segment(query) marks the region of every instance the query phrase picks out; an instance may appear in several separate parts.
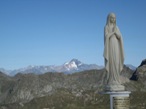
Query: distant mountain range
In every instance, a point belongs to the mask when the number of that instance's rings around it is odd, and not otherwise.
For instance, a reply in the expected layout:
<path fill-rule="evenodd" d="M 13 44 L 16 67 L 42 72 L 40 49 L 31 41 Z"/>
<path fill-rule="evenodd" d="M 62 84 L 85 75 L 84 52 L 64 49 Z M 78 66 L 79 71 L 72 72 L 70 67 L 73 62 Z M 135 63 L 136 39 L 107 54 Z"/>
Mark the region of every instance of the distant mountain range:
<path fill-rule="evenodd" d="M 18 73 L 22 73 L 24 74 L 29 73 L 42 74 L 48 72 L 62 72 L 66 74 L 70 74 L 71 73 L 83 71 L 88 70 L 95 69 L 99 69 L 103 68 L 103 66 L 99 66 L 95 64 L 86 64 L 82 62 L 77 59 L 72 59 L 71 61 L 67 62 L 62 65 L 58 66 L 53 65 L 45 66 L 31 66 L 31 65 L 27 67 L 13 70 L 6 70 L 2 68 L 0 70 L 1 71 L 8 75 L 14 76 L 14 75 Z"/>
<path fill-rule="evenodd" d="M 29 73 L 42 74 L 48 72 L 62 72 L 66 74 L 68 74 L 78 72 L 87 70 L 98 69 L 98 70 L 104 68 L 104 66 L 100 66 L 95 64 L 86 64 L 82 62 L 77 59 L 72 59 L 71 61 L 67 62 L 66 61 L 63 65 L 57 66 L 53 65 L 45 66 L 39 65 L 41 66 L 31 66 L 31 65 L 27 67 L 22 68 L 13 70 L 5 70 L 4 68 L 0 68 L 0 71 L 3 72 L 8 75 L 13 76 L 17 74 L 18 73 L 22 73 L 24 74 Z M 137 67 L 132 66 L 134 65 L 127 64 L 126 66 L 133 70 L 137 69 L 135 68 Z"/>
<path fill-rule="evenodd" d="M 126 66 L 130 68 L 132 70 L 136 70 L 136 67 L 130 64 L 126 64 Z"/>

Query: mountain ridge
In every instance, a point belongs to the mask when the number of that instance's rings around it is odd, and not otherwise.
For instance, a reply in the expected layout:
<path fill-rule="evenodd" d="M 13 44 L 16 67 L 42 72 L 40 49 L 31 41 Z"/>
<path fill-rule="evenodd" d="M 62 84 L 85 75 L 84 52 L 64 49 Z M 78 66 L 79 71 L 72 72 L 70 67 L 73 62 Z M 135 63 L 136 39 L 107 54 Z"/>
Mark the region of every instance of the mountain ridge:
<path fill-rule="evenodd" d="M 69 74 L 82 71 L 96 69 L 98 69 L 96 70 L 104 68 L 104 66 L 100 66 L 95 64 L 86 64 L 82 62 L 77 59 L 73 58 L 73 59 L 69 61 L 64 63 L 64 64 L 56 66 L 57 65 L 36 65 L 38 66 L 34 65 L 30 65 L 26 67 L 12 70 L 5 70 L 4 68 L 0 68 L 0 71 L 3 72 L 8 75 L 13 76 L 17 74 L 18 73 L 24 73 L 22 74 L 28 73 L 43 74 L 47 72 L 62 72 L 66 74 Z M 130 64 L 126 64 L 126 66 L 133 70 L 137 69 L 136 68 L 136 67 Z"/>
<path fill-rule="evenodd" d="M 75 59 L 70 60 L 72 61 L 66 62 L 64 64 L 56 66 L 57 65 L 53 65 L 43 66 L 45 65 L 34 66 L 30 65 L 26 67 L 12 70 L 6 70 L 2 68 L 0 70 L 1 71 L 8 75 L 13 76 L 17 74 L 18 73 L 31 73 L 42 74 L 48 72 L 62 72 L 66 74 L 68 74 L 82 71 L 94 69 L 100 69 L 104 67 L 100 66 L 99 66 L 95 64 L 86 64 L 82 62 L 77 59 L 73 58 Z"/>

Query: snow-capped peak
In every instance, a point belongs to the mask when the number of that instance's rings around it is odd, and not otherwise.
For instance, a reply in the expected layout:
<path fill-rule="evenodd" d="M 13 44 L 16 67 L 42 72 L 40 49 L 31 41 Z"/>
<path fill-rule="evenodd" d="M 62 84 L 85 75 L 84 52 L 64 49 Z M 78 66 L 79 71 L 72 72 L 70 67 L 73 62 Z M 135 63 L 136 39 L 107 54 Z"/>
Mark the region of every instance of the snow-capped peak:
<path fill-rule="evenodd" d="M 74 69 L 78 70 L 78 66 L 82 65 L 82 61 L 81 63 L 80 61 L 76 59 L 72 59 L 70 62 L 66 62 L 64 65 L 67 70 L 71 70 Z"/>
<path fill-rule="evenodd" d="M 77 68 L 78 67 L 74 61 L 70 63 L 70 67 L 75 68 Z"/>
<path fill-rule="evenodd" d="M 77 59 L 73 59 L 69 62 L 72 63 L 74 62 L 75 63 L 77 67 L 83 64 L 82 62 Z"/>

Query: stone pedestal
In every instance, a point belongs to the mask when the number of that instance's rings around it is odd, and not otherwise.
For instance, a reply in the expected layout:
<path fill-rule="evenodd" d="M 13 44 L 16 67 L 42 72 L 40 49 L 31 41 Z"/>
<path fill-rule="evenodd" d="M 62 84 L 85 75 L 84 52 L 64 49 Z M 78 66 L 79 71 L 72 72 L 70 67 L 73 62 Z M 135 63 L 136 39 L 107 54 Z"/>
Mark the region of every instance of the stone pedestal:
<path fill-rule="evenodd" d="M 99 94 L 109 94 L 110 96 L 110 109 L 129 109 L 130 105 L 129 93 L 130 94 L 132 92 L 126 91 L 122 91 L 118 92 L 102 92 Z"/>

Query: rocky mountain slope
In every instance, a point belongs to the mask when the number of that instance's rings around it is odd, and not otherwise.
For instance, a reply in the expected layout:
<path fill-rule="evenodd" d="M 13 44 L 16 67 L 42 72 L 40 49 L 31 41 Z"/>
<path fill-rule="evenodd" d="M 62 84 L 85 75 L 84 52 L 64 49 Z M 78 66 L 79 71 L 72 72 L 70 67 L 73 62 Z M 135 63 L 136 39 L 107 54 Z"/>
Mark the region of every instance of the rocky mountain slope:
<path fill-rule="evenodd" d="M 94 108 L 101 109 L 108 109 L 109 107 L 109 96 L 105 95 L 100 95 L 98 92 L 102 91 L 104 83 L 105 83 L 104 79 L 106 74 L 105 69 L 101 69 L 99 70 L 90 70 L 71 74 L 57 73 L 52 72 L 54 73 L 49 72 L 44 74 L 37 75 L 33 73 L 25 74 L 19 73 L 13 77 L 8 76 L 2 73 L 0 73 L 0 109 L 96 109 Z M 131 97 L 131 101 L 132 105 L 131 109 L 137 109 L 137 105 L 142 108 L 142 107 L 146 108 L 146 104 L 145 100 L 143 100 L 146 96 L 146 72 L 142 72 L 144 74 L 139 77 L 138 81 L 130 81 L 129 79 L 133 73 L 134 71 L 125 66 L 122 72 L 122 78 L 125 82 L 123 83 L 128 91 L 132 91 Z"/>
<path fill-rule="evenodd" d="M 145 75 L 146 69 L 146 59 L 144 59 L 138 67 L 137 67 L 132 76 L 130 79 L 133 80 L 138 80 L 139 77 L 143 77 L 144 73 Z"/>

